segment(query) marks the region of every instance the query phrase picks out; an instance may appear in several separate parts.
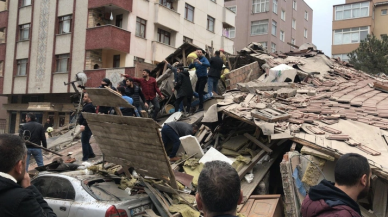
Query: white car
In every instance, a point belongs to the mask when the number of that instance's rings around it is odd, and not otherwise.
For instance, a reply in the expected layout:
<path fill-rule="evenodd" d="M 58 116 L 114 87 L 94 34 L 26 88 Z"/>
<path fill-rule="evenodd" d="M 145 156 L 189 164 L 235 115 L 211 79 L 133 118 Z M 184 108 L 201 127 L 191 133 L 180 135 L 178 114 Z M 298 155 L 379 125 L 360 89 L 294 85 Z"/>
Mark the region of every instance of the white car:
<path fill-rule="evenodd" d="M 146 209 L 152 209 L 152 203 L 147 194 L 138 194 L 130 196 L 127 192 L 118 188 L 120 181 L 120 177 L 114 176 L 106 177 L 99 175 L 79 175 L 78 171 L 73 172 L 56 173 L 46 172 L 42 172 L 35 178 L 31 182 L 41 193 L 58 217 L 124 217 L 135 216 L 144 214 Z"/>

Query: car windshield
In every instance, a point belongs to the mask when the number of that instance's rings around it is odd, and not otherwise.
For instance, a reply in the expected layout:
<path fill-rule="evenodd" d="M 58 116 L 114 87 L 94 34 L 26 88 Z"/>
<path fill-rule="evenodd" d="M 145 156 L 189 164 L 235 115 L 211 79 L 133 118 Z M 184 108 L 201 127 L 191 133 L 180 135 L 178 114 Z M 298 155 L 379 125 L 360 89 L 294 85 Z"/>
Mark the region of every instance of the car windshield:
<path fill-rule="evenodd" d="M 121 201 L 130 200 L 131 196 L 126 191 L 119 188 L 120 182 L 120 178 L 114 179 L 101 179 L 90 181 L 86 184 L 86 185 L 90 191 L 91 195 L 93 196 L 99 200 L 108 201 Z"/>

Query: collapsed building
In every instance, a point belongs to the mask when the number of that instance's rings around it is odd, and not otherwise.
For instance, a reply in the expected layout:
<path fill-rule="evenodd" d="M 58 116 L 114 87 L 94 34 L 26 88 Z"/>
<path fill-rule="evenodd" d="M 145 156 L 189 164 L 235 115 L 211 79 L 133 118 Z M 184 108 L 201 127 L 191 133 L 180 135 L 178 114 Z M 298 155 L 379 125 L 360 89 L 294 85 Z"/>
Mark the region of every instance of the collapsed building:
<path fill-rule="evenodd" d="M 386 164 L 388 153 L 388 83 L 385 77 L 375 77 L 354 69 L 349 63 L 327 57 L 314 46 L 309 44 L 299 47 L 299 51 L 275 54 L 266 52 L 259 43 L 252 43 L 235 55 L 228 55 L 228 66 L 231 70 L 225 74 L 225 92 L 217 97 L 210 97 L 205 103 L 205 112 L 199 112 L 185 118 L 178 112 L 166 117 L 165 123 L 171 121 L 180 121 L 199 124 L 200 128 L 196 135 L 181 138 L 181 147 L 178 152 L 183 159 L 170 165 L 160 134 L 160 125 L 150 119 L 83 113 L 104 156 L 104 160 L 112 164 L 101 164 L 89 169 L 106 174 L 113 163 L 122 166 L 110 173 L 122 175 L 121 189 L 129 188 L 129 194 L 141 190 L 149 195 L 155 206 L 157 215 L 191 217 L 201 215 L 196 207 L 194 198 L 198 177 L 204 163 L 214 160 L 222 160 L 232 165 L 239 174 L 244 198 L 242 204 L 237 208 L 239 213 L 249 217 L 258 212 L 266 216 L 300 216 L 300 207 L 310 187 L 316 185 L 323 179 L 334 181 L 334 167 L 336 160 L 342 155 L 348 153 L 357 153 L 366 157 L 370 163 L 373 175 L 369 197 L 359 201 L 363 216 L 387 216 L 388 168 Z M 107 89 L 87 89 L 93 102 L 103 106 L 121 107 L 130 106 L 119 96 Z M 172 98 L 171 83 L 174 75 L 160 63 L 154 71 L 163 93 Z M 185 45 L 184 49 L 171 55 L 167 58 L 169 62 L 185 60 L 185 54 L 194 50 L 192 46 Z M 154 216 L 153 211 L 148 210 L 147 215 Z"/>

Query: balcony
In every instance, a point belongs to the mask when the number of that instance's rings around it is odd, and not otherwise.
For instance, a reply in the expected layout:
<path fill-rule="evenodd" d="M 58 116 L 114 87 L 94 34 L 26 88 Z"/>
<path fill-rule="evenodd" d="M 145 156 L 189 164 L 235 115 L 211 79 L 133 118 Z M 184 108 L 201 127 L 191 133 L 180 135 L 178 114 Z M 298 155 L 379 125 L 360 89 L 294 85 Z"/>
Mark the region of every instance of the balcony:
<path fill-rule="evenodd" d="M 234 54 L 234 41 L 224 36 L 222 36 L 221 47 L 224 48 L 225 52 L 232 54 Z"/>
<path fill-rule="evenodd" d="M 2 28 L 7 27 L 8 21 L 8 11 L 1 11 L 0 14 L 0 28 Z"/>
<path fill-rule="evenodd" d="M 178 24 L 177 26 L 176 22 L 180 23 L 179 22 L 180 18 L 180 14 L 175 11 L 176 10 L 170 9 L 158 3 L 155 3 L 155 23 L 161 25 L 174 31 L 178 32 L 179 30 L 180 25 Z"/>
<path fill-rule="evenodd" d="M 89 9 L 94 8 L 113 5 L 117 6 L 123 9 L 128 11 L 132 11 L 133 0 L 88 0 L 88 7 Z"/>
<path fill-rule="evenodd" d="M 103 26 L 95 27 L 87 29 L 86 36 L 86 50 L 105 49 L 110 49 L 126 53 L 130 53 L 130 46 L 131 34 L 130 32 L 117 27 L 112 25 L 107 25 Z"/>
<path fill-rule="evenodd" d="M 223 9 L 223 22 L 224 26 L 229 27 L 227 28 L 234 27 L 235 27 L 235 20 L 236 14 L 232 11 L 229 9 L 225 7 Z"/>
<path fill-rule="evenodd" d="M 6 60 L 5 59 L 6 49 L 6 45 L 7 44 L 4 43 L 0 44 L 0 61 Z"/>
<path fill-rule="evenodd" d="M 161 62 L 162 61 L 172 53 L 173 53 L 177 50 L 175 48 L 170 46 L 166 44 L 165 44 L 155 41 L 152 42 L 153 56 L 153 60 L 159 62 Z"/>
<path fill-rule="evenodd" d="M 84 71 L 88 78 L 88 80 L 86 84 L 87 87 L 97 87 L 101 85 L 101 80 L 104 78 L 109 78 L 114 86 L 116 86 L 119 82 L 123 80 L 120 74 L 125 74 L 133 76 L 135 75 L 135 68 L 133 67 L 122 67 L 124 68 L 120 68 L 110 69 L 112 68 L 106 69 L 102 69 L 84 70 Z"/>

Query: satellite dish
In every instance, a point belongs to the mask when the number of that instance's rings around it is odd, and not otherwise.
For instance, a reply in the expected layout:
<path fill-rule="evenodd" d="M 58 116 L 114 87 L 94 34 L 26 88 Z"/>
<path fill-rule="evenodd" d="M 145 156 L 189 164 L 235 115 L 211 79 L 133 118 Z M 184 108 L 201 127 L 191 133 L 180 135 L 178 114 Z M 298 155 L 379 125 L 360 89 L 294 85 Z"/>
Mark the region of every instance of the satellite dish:
<path fill-rule="evenodd" d="M 83 72 L 78 72 L 76 75 L 76 82 L 81 86 L 85 86 L 85 85 L 87 82 L 87 75 Z"/>

